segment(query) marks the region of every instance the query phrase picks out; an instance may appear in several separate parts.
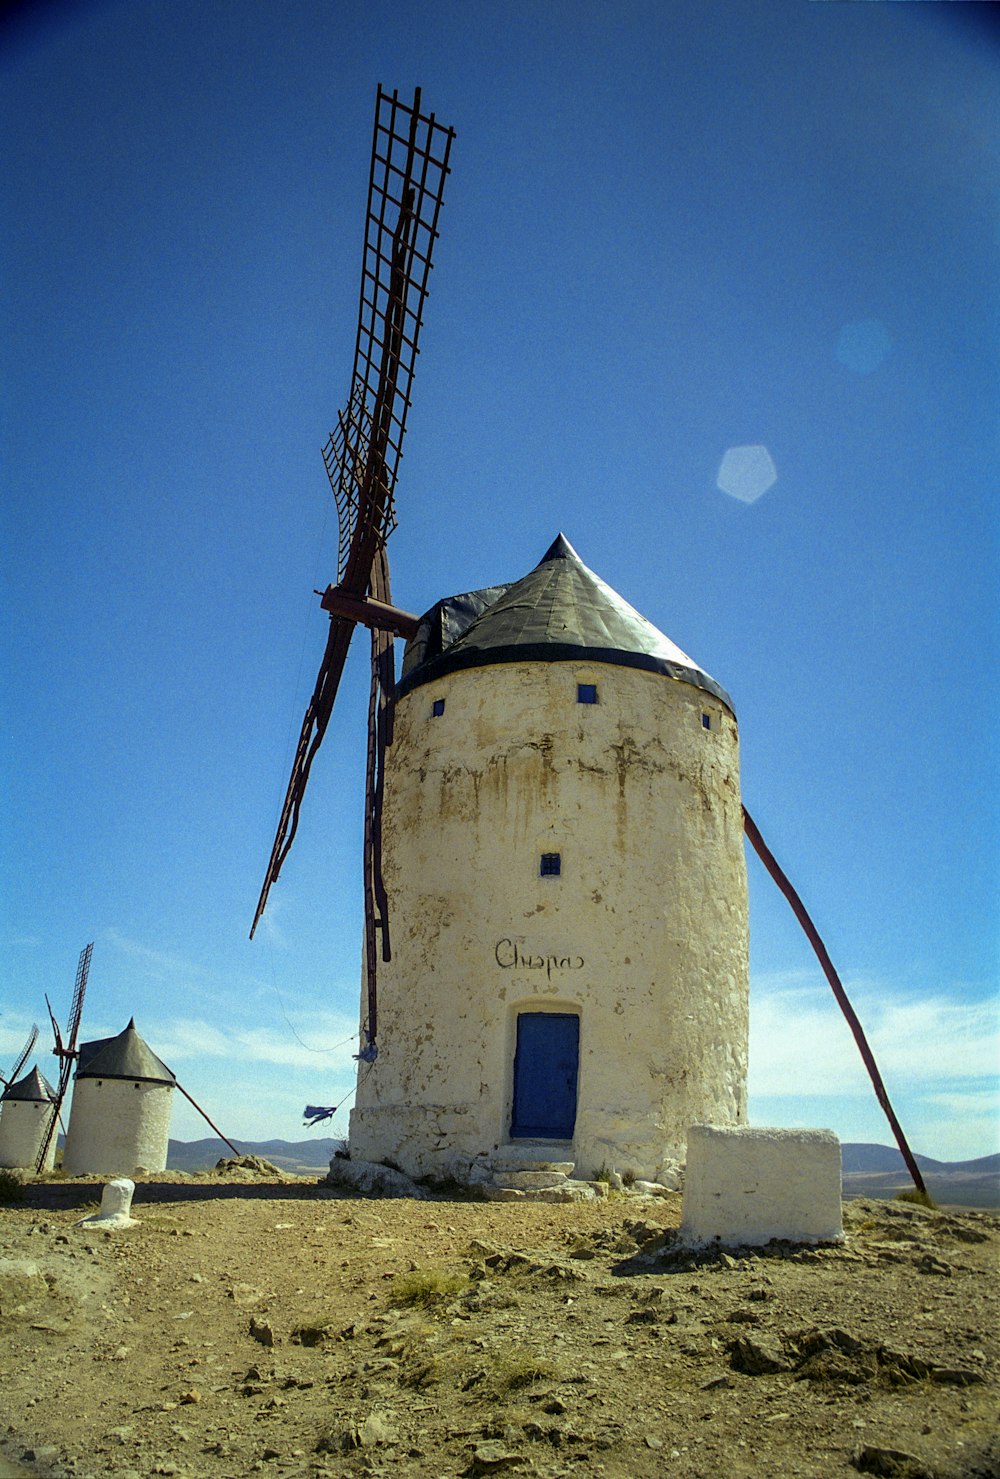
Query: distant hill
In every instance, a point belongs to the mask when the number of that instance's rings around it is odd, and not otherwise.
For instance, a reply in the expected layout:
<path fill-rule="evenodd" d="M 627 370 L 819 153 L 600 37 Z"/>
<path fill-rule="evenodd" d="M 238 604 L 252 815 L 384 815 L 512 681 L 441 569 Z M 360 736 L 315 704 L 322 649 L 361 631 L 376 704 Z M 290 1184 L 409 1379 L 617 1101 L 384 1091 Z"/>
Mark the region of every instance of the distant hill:
<path fill-rule="evenodd" d="M 294 1142 L 276 1139 L 263 1142 L 248 1142 L 235 1139 L 231 1142 L 242 1155 L 256 1155 L 270 1161 L 281 1170 L 292 1174 L 325 1176 L 335 1150 L 343 1146 L 343 1141 L 331 1138 L 316 1138 Z M 169 1139 L 167 1169 L 190 1172 L 212 1169 L 219 1160 L 233 1156 L 230 1148 L 221 1138 L 209 1137 L 192 1143 Z"/>
<path fill-rule="evenodd" d="M 929 1193 L 938 1204 L 1000 1210 L 1000 1153 L 962 1162 L 943 1162 L 915 1153 L 914 1158 L 923 1176 Z M 845 1143 L 842 1147 L 843 1189 L 845 1197 L 864 1196 L 889 1200 L 913 1185 L 898 1148 L 875 1144 Z"/>
<path fill-rule="evenodd" d="M 842 1147 L 842 1164 L 844 1173 L 869 1173 L 905 1170 L 905 1164 L 901 1152 L 896 1148 L 878 1144 L 858 1143 L 844 1143 Z M 955 1173 L 960 1172 L 976 1174 L 981 1173 L 1000 1172 L 1000 1153 L 962 1162 L 944 1162 L 916 1153 L 914 1158 L 921 1172 Z"/>

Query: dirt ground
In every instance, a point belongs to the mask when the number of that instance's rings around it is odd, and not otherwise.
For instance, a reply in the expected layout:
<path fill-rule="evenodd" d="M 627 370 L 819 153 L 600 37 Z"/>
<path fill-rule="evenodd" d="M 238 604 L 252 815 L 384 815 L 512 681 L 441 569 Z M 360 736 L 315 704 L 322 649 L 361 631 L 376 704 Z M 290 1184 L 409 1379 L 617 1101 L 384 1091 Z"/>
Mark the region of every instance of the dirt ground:
<path fill-rule="evenodd" d="M 165 1173 L 137 1184 L 131 1228 L 110 1233 L 77 1224 L 99 1201 L 101 1181 L 34 1182 L 23 1203 L 0 1207 L 0 1446 L 16 1472 L 48 1476 L 296 1476 L 520 1474 L 745 1479 L 878 1474 L 904 1479 L 990 1479 L 1000 1475 L 997 1268 L 1000 1222 L 984 1212 L 931 1211 L 899 1202 L 854 1201 L 845 1205 L 846 1244 L 806 1250 L 777 1245 L 758 1253 L 692 1256 L 676 1243 L 680 1199 L 615 1198 L 582 1205 L 499 1204 L 457 1199 L 375 1201 L 346 1198 L 303 1178 L 233 1180 Z"/>

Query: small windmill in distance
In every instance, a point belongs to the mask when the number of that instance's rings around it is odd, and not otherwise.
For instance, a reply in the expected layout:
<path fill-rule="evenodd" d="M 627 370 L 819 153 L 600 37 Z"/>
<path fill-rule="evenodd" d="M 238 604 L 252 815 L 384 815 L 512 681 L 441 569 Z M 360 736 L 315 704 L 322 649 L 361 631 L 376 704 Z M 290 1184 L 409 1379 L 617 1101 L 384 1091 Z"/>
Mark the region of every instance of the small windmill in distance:
<path fill-rule="evenodd" d="M 55 1133 L 77 1054 L 77 1043 L 84 999 L 94 942 L 89 942 L 82 951 L 79 958 L 65 1041 L 60 1030 L 47 995 L 45 998 L 54 1034 L 54 1055 L 61 1061 L 55 1104 L 48 1131 L 41 1146 L 36 1167 L 39 1172 L 43 1169 L 52 1138 Z"/>
<path fill-rule="evenodd" d="M 5 1087 L 17 1081 L 33 1049 L 39 1034 L 38 1025 L 33 1023 L 30 1030 L 28 1038 L 7 1077 L 0 1071 L 0 1086 Z"/>

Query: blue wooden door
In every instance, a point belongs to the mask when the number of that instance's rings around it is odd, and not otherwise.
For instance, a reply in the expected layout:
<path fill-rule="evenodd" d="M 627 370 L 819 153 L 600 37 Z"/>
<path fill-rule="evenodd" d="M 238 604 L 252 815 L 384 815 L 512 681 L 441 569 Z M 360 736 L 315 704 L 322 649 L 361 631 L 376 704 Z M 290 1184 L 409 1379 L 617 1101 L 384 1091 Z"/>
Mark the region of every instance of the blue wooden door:
<path fill-rule="evenodd" d="M 574 1133 L 579 1059 L 579 1018 L 572 1014 L 528 1012 L 518 1014 L 514 1074 L 514 1086 L 511 1137 L 571 1139 Z"/>

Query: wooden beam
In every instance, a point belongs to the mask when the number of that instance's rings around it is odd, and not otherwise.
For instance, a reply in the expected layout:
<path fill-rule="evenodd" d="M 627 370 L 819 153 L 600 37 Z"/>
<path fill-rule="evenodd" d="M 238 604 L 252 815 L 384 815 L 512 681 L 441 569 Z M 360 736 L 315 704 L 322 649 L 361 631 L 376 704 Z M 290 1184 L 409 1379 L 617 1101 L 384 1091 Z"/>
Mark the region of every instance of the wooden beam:
<path fill-rule="evenodd" d="M 321 597 L 321 607 L 334 615 L 342 616 L 371 628 L 388 631 L 409 638 L 415 635 L 419 624 L 418 616 L 369 597 L 359 597 L 344 592 L 342 588 L 330 585 Z"/>

